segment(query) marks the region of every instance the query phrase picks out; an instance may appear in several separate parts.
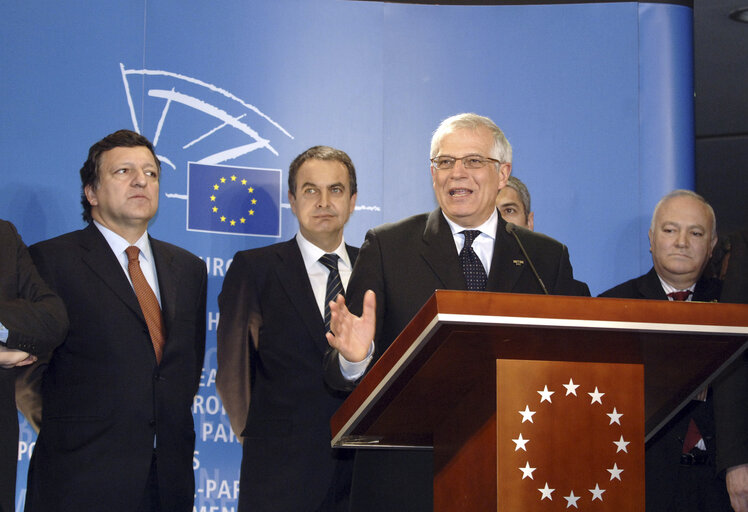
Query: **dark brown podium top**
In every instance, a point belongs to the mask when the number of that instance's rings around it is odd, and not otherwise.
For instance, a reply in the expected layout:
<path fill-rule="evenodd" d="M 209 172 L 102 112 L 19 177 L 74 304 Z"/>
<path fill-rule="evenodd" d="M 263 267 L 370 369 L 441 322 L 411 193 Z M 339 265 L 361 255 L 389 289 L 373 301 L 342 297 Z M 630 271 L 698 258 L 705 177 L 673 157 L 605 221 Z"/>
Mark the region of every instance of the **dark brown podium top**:
<path fill-rule="evenodd" d="M 379 447 L 432 447 L 433 426 L 469 394 L 472 400 L 484 393 L 486 402 L 495 399 L 495 359 L 509 359 L 644 364 L 646 433 L 648 439 L 723 368 L 748 348 L 748 305 L 573 297 L 437 290 L 356 388 L 331 420 L 332 446 Z"/>

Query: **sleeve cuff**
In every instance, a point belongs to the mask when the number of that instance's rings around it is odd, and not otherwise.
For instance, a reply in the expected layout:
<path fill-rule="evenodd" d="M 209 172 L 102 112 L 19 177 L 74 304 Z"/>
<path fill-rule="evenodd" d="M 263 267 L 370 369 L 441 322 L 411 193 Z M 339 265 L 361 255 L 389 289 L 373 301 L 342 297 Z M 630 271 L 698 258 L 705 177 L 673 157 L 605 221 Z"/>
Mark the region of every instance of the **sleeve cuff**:
<path fill-rule="evenodd" d="M 344 378 L 349 381 L 354 381 L 360 378 L 366 371 L 373 357 L 374 349 L 374 342 L 372 341 L 366 356 L 361 362 L 351 362 L 347 360 L 340 354 L 338 354 L 340 369 Z"/>

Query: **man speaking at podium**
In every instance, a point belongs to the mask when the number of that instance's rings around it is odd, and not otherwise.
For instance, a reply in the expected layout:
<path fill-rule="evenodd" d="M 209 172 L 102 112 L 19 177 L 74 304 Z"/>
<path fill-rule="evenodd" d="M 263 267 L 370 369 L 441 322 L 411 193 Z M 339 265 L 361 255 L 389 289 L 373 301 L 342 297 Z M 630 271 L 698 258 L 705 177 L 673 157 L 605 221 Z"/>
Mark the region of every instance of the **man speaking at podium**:
<path fill-rule="evenodd" d="M 346 299 L 340 297 L 332 306 L 331 332 L 328 337 L 331 348 L 326 357 L 325 379 L 334 389 L 351 390 L 370 365 L 383 353 L 436 289 L 445 289 L 568 295 L 573 295 L 573 278 L 567 248 L 551 238 L 506 223 L 500 216 L 495 205 L 496 196 L 510 175 L 512 156 L 511 146 L 498 126 L 488 118 L 474 114 L 459 114 L 443 121 L 432 136 L 430 169 L 435 195 L 439 206 L 436 210 L 376 228 L 368 232 L 352 274 Z M 433 455 L 431 451 L 385 450 L 359 450 L 356 456 L 350 509 L 355 512 L 392 510 L 429 511 L 433 509 Z M 526 252 L 520 248 L 519 239 Z"/>

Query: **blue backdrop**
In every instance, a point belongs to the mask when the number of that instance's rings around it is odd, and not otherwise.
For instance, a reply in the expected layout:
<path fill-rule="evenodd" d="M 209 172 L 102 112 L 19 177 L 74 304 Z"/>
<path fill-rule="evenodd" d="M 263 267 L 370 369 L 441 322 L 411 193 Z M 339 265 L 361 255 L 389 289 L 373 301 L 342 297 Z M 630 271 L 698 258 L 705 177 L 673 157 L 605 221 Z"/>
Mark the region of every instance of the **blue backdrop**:
<path fill-rule="evenodd" d="M 0 6 L 0 28 L 2 191 L 0 216 L 14 222 L 28 244 L 81 227 L 78 171 L 91 144 L 117 128 L 134 128 L 153 140 L 163 163 L 160 210 L 149 231 L 156 237 L 183 246 L 208 262 L 208 347 L 200 393 L 195 402 L 197 511 L 226 511 L 235 509 L 241 450 L 215 392 L 217 296 L 233 253 L 293 237 L 298 226 L 287 204 L 287 168 L 293 157 L 311 145 L 326 144 L 346 150 L 356 164 L 359 184 L 358 206 L 346 230 L 346 241 L 359 246 L 367 228 L 435 208 L 428 167 L 429 137 L 442 118 L 468 110 L 492 117 L 507 134 L 515 153 L 513 173 L 527 183 L 532 194 L 536 229 L 568 244 L 576 277 L 588 282 L 594 294 L 646 271 L 651 265 L 646 234 L 653 205 L 664 193 L 693 183 L 693 133 L 691 48 L 692 12 L 688 7 L 660 4 L 621 3 L 533 6 L 421 6 L 335 0 L 185 2 L 166 0 L 104 2 L 32 0 L 23 3 L 5 2 Z M 212 219 L 197 173 L 212 170 L 263 180 L 263 205 L 275 204 L 256 226 L 247 227 L 235 216 L 241 230 Z M 26 471 L 35 436 L 26 422 L 22 424 L 17 508 L 23 508 Z"/>

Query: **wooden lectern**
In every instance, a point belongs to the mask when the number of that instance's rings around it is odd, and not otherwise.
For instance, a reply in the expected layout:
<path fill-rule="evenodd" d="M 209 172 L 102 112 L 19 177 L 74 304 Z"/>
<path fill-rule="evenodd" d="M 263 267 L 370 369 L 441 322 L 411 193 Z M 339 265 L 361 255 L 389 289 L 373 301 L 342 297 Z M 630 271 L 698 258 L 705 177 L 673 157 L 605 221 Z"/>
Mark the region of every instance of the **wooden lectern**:
<path fill-rule="evenodd" d="M 436 291 L 347 399 L 331 420 L 332 444 L 337 447 L 434 449 L 434 508 L 438 511 L 597 510 L 644 511 L 644 443 L 725 367 L 748 348 L 748 306 L 742 305 L 451 291 Z"/>

